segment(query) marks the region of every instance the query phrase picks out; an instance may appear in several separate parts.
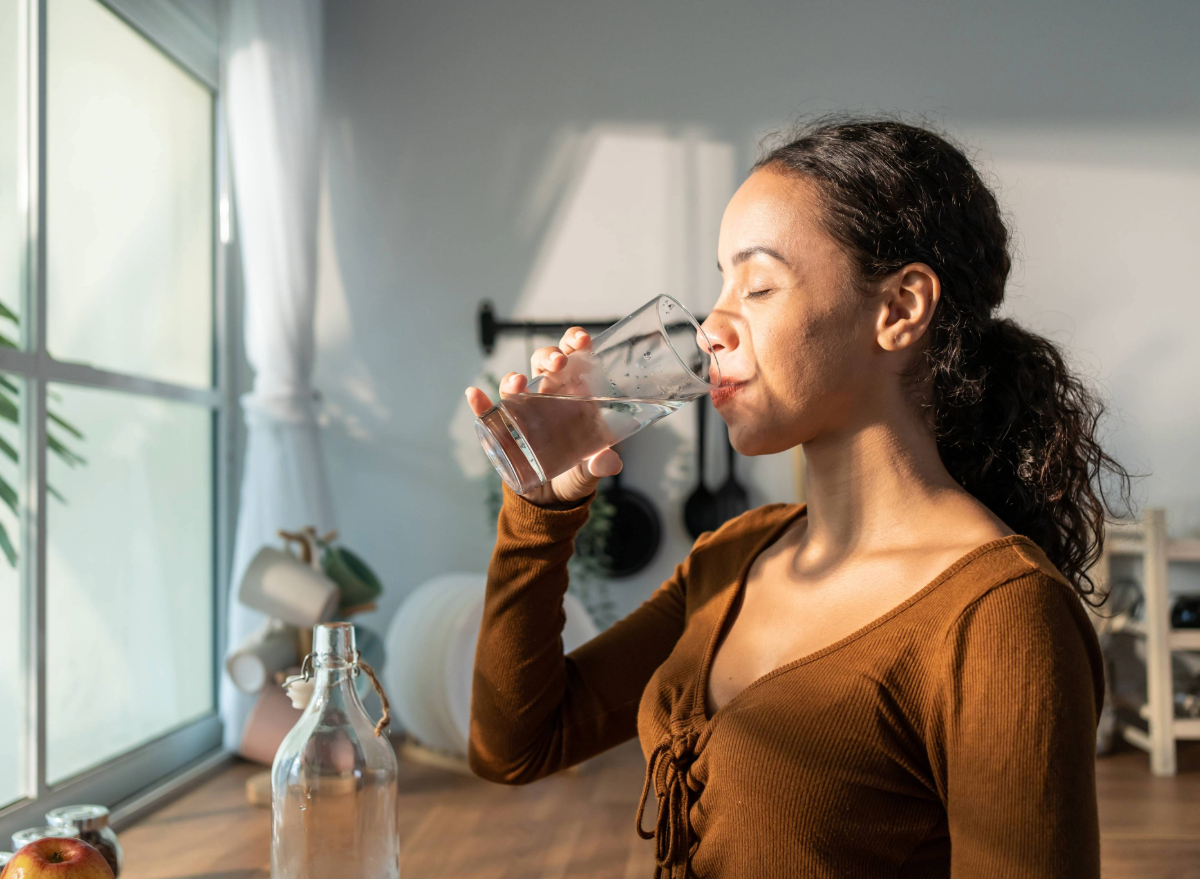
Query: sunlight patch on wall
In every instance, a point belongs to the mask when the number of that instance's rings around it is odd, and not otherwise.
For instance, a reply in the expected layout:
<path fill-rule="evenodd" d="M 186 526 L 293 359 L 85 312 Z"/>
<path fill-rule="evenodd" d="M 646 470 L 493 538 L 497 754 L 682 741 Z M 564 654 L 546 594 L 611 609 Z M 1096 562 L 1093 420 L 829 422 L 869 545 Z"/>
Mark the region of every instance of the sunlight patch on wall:
<path fill-rule="evenodd" d="M 720 293 L 720 277 L 716 267 L 716 244 L 722 213 L 737 184 L 734 146 L 687 131 L 674 132 L 617 126 L 598 126 L 581 138 L 574 134 L 553 151 L 540 179 L 530 188 L 528 217 L 540 217 L 549 205 L 557 204 L 520 295 L 510 313 L 497 315 L 502 320 L 611 319 L 621 318 L 658 294 L 671 294 L 702 318 Z M 528 372 L 529 357 L 538 348 L 559 342 L 554 336 L 501 336 L 473 384 L 492 393 L 486 374 L 499 378 L 511 371 Z M 469 408 L 464 404 L 448 425 L 456 461 L 469 479 L 485 475 L 490 467 L 480 450 Z M 654 429 L 672 432 L 675 438 L 692 436 L 692 418 L 666 420 Z M 668 466 L 667 481 L 683 485 L 688 475 Z"/>

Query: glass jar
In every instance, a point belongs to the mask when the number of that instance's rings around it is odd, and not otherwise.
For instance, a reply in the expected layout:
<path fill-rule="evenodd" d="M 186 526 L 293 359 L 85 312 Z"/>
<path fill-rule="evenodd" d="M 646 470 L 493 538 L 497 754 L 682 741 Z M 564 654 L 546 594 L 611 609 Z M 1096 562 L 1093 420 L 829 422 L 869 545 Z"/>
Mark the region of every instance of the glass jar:
<path fill-rule="evenodd" d="M 47 824 L 53 826 L 70 826 L 78 829 L 78 837 L 96 848 L 106 860 L 115 877 L 119 876 L 123 861 L 123 852 L 115 832 L 109 825 L 110 812 L 106 807 L 99 805 L 76 805 L 56 808 L 46 813 Z"/>
<path fill-rule="evenodd" d="M 353 625 L 341 621 L 315 626 L 313 653 L 306 659 L 315 674 L 315 685 L 308 705 L 279 748 L 272 769 L 272 824 L 271 879 L 345 879 L 352 876 L 373 879 L 399 879 L 399 837 L 396 811 L 397 789 L 397 759 L 388 737 L 380 734 L 387 718 L 376 726 L 365 713 L 354 682 L 361 670 L 373 675 L 356 651 Z"/>
<path fill-rule="evenodd" d="M 29 843 L 44 838 L 78 838 L 79 834 L 77 828 L 71 825 L 64 826 L 60 825 L 54 826 L 53 825 L 28 828 L 14 833 L 11 838 L 14 853 Z"/>

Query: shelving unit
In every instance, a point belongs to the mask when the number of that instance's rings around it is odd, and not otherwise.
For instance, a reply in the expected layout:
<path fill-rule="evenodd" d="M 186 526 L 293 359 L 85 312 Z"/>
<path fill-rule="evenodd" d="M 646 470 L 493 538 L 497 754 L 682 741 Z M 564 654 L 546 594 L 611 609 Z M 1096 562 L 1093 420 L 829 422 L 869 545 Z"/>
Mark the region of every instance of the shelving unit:
<path fill-rule="evenodd" d="M 1168 566 L 1170 562 L 1200 562 L 1200 539 L 1171 539 L 1167 538 L 1165 510 L 1146 509 L 1142 521 L 1109 525 L 1104 552 L 1092 575 L 1102 590 L 1110 581 L 1110 559 L 1115 556 L 1143 557 L 1144 620 L 1100 619 L 1109 632 L 1125 632 L 1145 639 L 1148 701 L 1139 712 L 1148 724 L 1148 732 L 1132 725 L 1118 723 L 1118 730 L 1125 740 L 1149 753 L 1152 773 L 1159 776 L 1174 775 L 1176 771 L 1175 741 L 1200 739 L 1200 718 L 1175 718 L 1171 652 L 1176 651 L 1200 651 L 1200 629 L 1186 630 L 1170 629 L 1171 603 L 1168 584 Z"/>

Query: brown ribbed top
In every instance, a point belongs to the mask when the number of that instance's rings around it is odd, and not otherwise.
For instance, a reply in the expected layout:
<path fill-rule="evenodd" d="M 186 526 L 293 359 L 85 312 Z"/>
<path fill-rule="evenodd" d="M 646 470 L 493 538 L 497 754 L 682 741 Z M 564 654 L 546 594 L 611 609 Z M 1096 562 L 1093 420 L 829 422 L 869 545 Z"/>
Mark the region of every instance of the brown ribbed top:
<path fill-rule="evenodd" d="M 562 650 L 563 598 L 574 535 L 587 519 L 591 496 L 570 509 L 542 509 L 505 488 L 475 661 L 468 760 L 477 775 L 499 782 L 520 785 L 557 772 L 638 735 L 648 762 L 643 806 L 659 813 L 652 832 L 637 814 L 639 833 L 656 840 L 658 877 L 713 877 L 1099 877 L 1099 839 L 1094 776 L 1094 733 L 1103 693 L 1102 662 L 1095 635 L 1080 601 L 1036 544 L 1021 535 L 991 541 L 968 553 L 909 599 L 838 642 L 771 671 L 708 717 L 705 693 L 717 636 L 754 558 L 805 510 L 794 503 L 761 506 L 700 537 L 670 578 L 632 613 L 568 655 Z"/>

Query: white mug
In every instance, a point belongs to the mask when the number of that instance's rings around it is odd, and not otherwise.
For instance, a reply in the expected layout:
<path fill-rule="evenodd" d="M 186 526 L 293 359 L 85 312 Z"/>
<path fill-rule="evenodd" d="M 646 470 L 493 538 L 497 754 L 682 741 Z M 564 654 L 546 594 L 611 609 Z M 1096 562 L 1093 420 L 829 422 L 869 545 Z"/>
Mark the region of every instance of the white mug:
<path fill-rule="evenodd" d="M 275 672 L 298 664 L 296 629 L 278 620 L 272 619 L 260 630 L 252 634 L 244 644 L 226 657 L 226 670 L 237 688 L 247 694 L 254 694 L 259 692 Z"/>
<path fill-rule="evenodd" d="M 309 628 L 332 617 L 339 603 L 339 589 L 333 581 L 287 552 L 264 546 L 255 556 L 248 567 L 239 588 L 239 600 L 245 605 L 298 628 Z"/>

